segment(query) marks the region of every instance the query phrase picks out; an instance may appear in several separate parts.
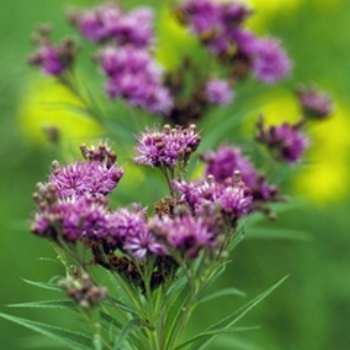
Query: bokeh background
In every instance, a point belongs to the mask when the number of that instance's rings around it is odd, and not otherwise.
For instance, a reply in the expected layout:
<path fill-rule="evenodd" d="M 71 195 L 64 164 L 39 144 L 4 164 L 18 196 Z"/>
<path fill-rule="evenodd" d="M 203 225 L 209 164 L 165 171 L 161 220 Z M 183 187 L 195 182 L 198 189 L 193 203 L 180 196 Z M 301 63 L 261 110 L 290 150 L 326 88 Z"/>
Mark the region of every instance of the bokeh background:
<path fill-rule="evenodd" d="M 210 349 L 265 350 L 344 350 L 349 348 L 350 338 L 348 327 L 350 316 L 350 208 L 349 191 L 350 169 L 350 102 L 348 97 L 350 89 L 350 0 L 251 0 L 257 12 L 249 25 L 262 34 L 270 34 L 280 36 L 294 61 L 294 72 L 291 78 L 277 88 L 257 87 L 239 97 L 232 113 L 241 108 L 263 111 L 269 120 L 298 119 L 299 111 L 291 91 L 296 84 L 314 82 L 333 95 L 336 105 L 335 113 L 329 121 L 315 125 L 309 129 L 314 141 L 305 166 L 286 181 L 285 190 L 297 198 L 272 224 L 262 220 L 255 234 L 253 230 L 235 251 L 232 262 L 217 287 L 234 286 L 247 292 L 247 298 L 253 297 L 289 273 L 289 278 L 284 284 L 242 321 L 240 325 L 260 325 L 261 329 L 230 337 L 221 337 Z M 51 247 L 44 241 L 28 234 L 29 214 L 34 208 L 31 197 L 36 181 L 45 179 L 52 159 L 61 157 L 56 148 L 46 142 L 41 130 L 46 126 L 58 125 L 62 131 L 63 154 L 68 157 L 74 145 L 103 134 L 103 130 L 95 123 L 75 115 L 51 103 L 63 100 L 69 103 L 78 103 L 50 81 L 26 66 L 25 57 L 33 49 L 28 39 L 35 23 L 52 22 L 56 39 L 73 32 L 64 20 L 63 11 L 67 5 L 87 6 L 96 2 L 85 0 L 64 1 L 60 0 L 0 1 L 0 165 L 0 204 L 0 261 L 0 311 L 55 324 L 75 324 L 70 314 L 6 308 L 7 304 L 48 298 L 47 294 L 24 283 L 21 278 L 47 282 L 51 276 L 62 273 L 61 267 L 51 262 L 40 260 L 39 257 L 54 257 Z M 165 11 L 157 18 L 157 25 L 161 30 L 159 59 L 169 67 L 176 65 L 178 54 L 193 44 L 170 20 Z M 29 349 L 61 349 L 49 340 L 36 336 L 30 331 L 0 319 L 0 347 L 8 350 Z M 207 304 L 196 312 L 191 331 L 199 330 L 243 304 L 246 300 L 225 298 L 220 302 Z M 163 8 L 165 3 L 155 0 L 143 2 Z M 223 140 L 232 140 L 231 132 L 220 135 Z M 280 232 L 273 237 L 258 232 Z M 250 127 L 248 122 L 241 128 L 248 133 Z M 129 7 L 140 2 L 123 2 Z M 139 181 L 142 174 L 137 173 L 133 177 Z M 134 188 L 132 182 L 125 187 Z"/>

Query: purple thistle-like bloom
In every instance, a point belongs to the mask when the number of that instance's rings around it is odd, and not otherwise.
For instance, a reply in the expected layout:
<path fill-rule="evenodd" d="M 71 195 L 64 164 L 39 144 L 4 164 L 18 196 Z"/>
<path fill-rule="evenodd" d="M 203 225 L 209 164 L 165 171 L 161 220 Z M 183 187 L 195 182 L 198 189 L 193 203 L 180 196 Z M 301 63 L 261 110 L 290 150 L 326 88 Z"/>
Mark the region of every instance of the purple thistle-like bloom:
<path fill-rule="evenodd" d="M 158 243 L 148 229 L 147 222 L 144 210 L 132 211 L 124 208 L 113 212 L 110 214 L 108 223 L 109 235 L 109 240 L 113 247 L 118 247 L 128 252 L 138 260 L 144 259 L 147 253 L 151 253 L 157 255 L 166 253 L 165 252 L 164 248 Z"/>
<path fill-rule="evenodd" d="M 32 227 L 32 232 L 41 236 L 52 237 L 59 235 L 64 239 L 71 242 L 75 242 L 80 239 L 98 240 L 106 234 L 107 220 L 107 209 L 93 198 L 85 197 L 70 197 L 72 198 L 60 200 L 56 203 L 48 207 L 38 211 L 35 215 L 34 219 L 34 223 Z"/>
<path fill-rule="evenodd" d="M 81 11 L 73 12 L 70 14 L 70 18 L 71 22 L 77 26 L 83 36 L 90 40 L 94 42 L 98 42 L 103 40 L 110 36 L 113 29 L 114 29 L 115 23 L 118 23 L 122 16 L 122 12 L 121 8 L 114 3 L 110 1 L 109 3 L 99 6 L 85 12 Z"/>
<path fill-rule="evenodd" d="M 285 52 L 281 49 L 279 41 L 275 39 L 271 38 L 264 38 L 259 41 L 252 64 L 252 67 L 256 78 L 261 81 L 269 84 L 274 83 L 287 76 L 290 72 L 292 64 L 289 58 Z"/>
<path fill-rule="evenodd" d="M 127 44 L 132 45 L 136 47 L 142 48 L 150 45 L 154 38 L 152 23 L 154 14 L 151 8 L 142 7 L 134 10 L 129 13 L 124 15 L 116 24 L 114 29 L 113 29 L 112 33 L 116 39 L 118 44 L 123 45 Z"/>
<path fill-rule="evenodd" d="M 179 7 L 181 13 L 180 17 L 187 23 L 192 31 L 199 36 L 203 36 L 207 33 L 213 33 L 217 32 L 221 30 L 222 22 L 222 12 L 220 4 L 210 0 L 187 0 L 182 3 Z"/>
<path fill-rule="evenodd" d="M 117 4 L 110 2 L 105 4 L 84 12 L 80 11 L 71 13 L 70 18 L 71 22 L 77 26 L 83 36 L 94 42 L 100 42 L 109 39 L 114 39 L 118 45 L 130 45 L 141 48 L 145 48 L 151 44 L 154 38 L 153 27 L 152 23 L 154 15 L 152 9 L 144 7 L 137 8 L 129 13 L 125 13 Z"/>
<path fill-rule="evenodd" d="M 74 59 L 75 52 L 74 43 L 71 39 L 67 39 L 57 46 L 52 44 L 49 36 L 50 34 L 45 32 L 41 33 L 40 30 L 43 31 L 45 30 L 39 28 L 37 33 L 35 33 L 38 47 L 36 52 L 28 58 L 29 64 L 34 65 L 40 67 L 44 74 L 54 76 L 58 76 L 70 67 Z"/>
<path fill-rule="evenodd" d="M 62 168 L 58 165 L 54 170 L 54 173 L 50 175 L 50 181 L 55 184 L 59 198 L 62 198 L 76 196 L 82 196 L 86 194 L 93 195 L 106 195 L 114 190 L 123 175 L 123 169 L 115 166 L 108 168 L 100 162 L 96 161 L 92 161 L 90 162 L 77 162 Z"/>
<path fill-rule="evenodd" d="M 179 127 L 172 129 L 167 125 L 165 125 L 162 131 L 155 130 L 142 133 L 138 136 L 138 144 L 136 147 L 136 151 L 137 155 L 134 159 L 136 164 L 142 164 L 150 166 L 164 166 L 175 167 L 179 161 L 187 161 L 189 157 L 197 148 L 200 142 L 200 136 L 197 134 L 194 124 L 187 128 L 183 128 Z"/>
<path fill-rule="evenodd" d="M 217 233 L 213 226 L 208 224 L 208 222 L 203 218 L 195 218 L 189 215 L 171 218 L 167 216 L 158 217 L 154 217 L 150 220 L 149 225 L 151 231 L 158 240 L 164 243 L 165 247 L 174 248 L 183 252 L 189 257 L 194 258 L 197 256 L 200 249 L 209 247 L 212 248 L 216 245 L 215 239 Z"/>
<path fill-rule="evenodd" d="M 259 174 L 253 165 L 242 153 L 240 148 L 228 146 L 221 146 L 218 150 L 205 153 L 201 158 L 206 164 L 205 174 L 213 176 L 217 182 L 224 184 L 226 180 L 234 176 L 235 171 L 239 171 L 241 179 L 250 190 L 254 201 L 275 201 L 279 190 L 274 186 L 267 183 L 265 177 Z"/>
<path fill-rule="evenodd" d="M 43 44 L 38 50 L 35 56 L 32 56 L 30 60 L 32 64 L 40 66 L 42 70 L 45 74 L 54 76 L 59 75 L 66 69 L 66 67 L 62 60 L 58 49 L 52 45 L 48 44 Z"/>
<path fill-rule="evenodd" d="M 258 51 L 259 45 L 259 40 L 254 33 L 249 30 L 240 28 L 236 28 L 230 32 L 230 35 L 236 44 L 238 48 L 238 50 L 249 57 L 253 55 Z"/>
<path fill-rule="evenodd" d="M 295 125 L 285 122 L 277 126 L 265 127 L 262 117 L 258 123 L 258 133 L 256 137 L 257 140 L 265 145 L 274 152 L 277 159 L 286 161 L 288 163 L 292 164 L 298 162 L 304 153 L 309 144 L 307 139 L 300 131 L 303 122 L 296 123 Z"/>
<path fill-rule="evenodd" d="M 246 157 L 242 155 L 240 148 L 236 147 L 222 146 L 215 151 L 210 151 L 202 155 L 202 159 L 207 165 L 205 172 L 206 176 L 210 175 L 214 176 L 215 180 L 223 184 L 227 178 L 233 177 L 235 171 L 238 170 L 244 183 L 249 187 L 252 187 L 256 181 L 258 175 L 256 170 Z"/>
<path fill-rule="evenodd" d="M 222 106 L 226 105 L 232 101 L 234 97 L 234 94 L 228 82 L 224 80 L 218 79 L 212 79 L 207 82 L 205 89 L 205 92 L 208 100 L 210 103 L 217 104 Z"/>
<path fill-rule="evenodd" d="M 300 103 L 307 116 L 316 118 L 323 119 L 329 116 L 332 112 L 332 103 L 331 99 L 327 94 L 323 93 L 316 88 L 301 88 L 297 90 L 297 94 L 299 98 Z"/>
<path fill-rule="evenodd" d="M 120 48 L 112 47 L 106 48 L 99 53 L 98 58 L 102 69 L 108 78 L 106 88 L 108 95 L 112 98 L 124 98 L 128 104 L 146 109 L 153 113 L 165 115 L 169 113 L 173 105 L 173 101 L 169 91 L 163 84 L 163 69 L 154 60 L 150 53 L 144 50 L 129 46 Z"/>
<path fill-rule="evenodd" d="M 203 212 L 203 207 L 210 206 L 208 207 L 219 206 L 224 215 L 225 214 L 237 219 L 241 216 L 249 213 L 252 208 L 252 198 L 249 192 L 249 190 L 241 180 L 226 179 L 225 183 L 216 182 L 213 176 L 209 175 L 206 180 L 202 180 L 190 182 L 182 181 L 173 181 L 174 188 L 181 194 L 180 203 L 183 203 L 187 204 L 193 213 Z"/>

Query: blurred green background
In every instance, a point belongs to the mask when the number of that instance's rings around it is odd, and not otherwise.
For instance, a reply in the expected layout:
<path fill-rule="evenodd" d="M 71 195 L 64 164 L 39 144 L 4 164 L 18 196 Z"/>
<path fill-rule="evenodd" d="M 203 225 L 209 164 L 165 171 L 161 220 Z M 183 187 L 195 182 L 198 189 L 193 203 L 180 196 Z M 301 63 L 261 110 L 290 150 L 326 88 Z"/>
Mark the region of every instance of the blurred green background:
<path fill-rule="evenodd" d="M 323 350 L 349 350 L 350 338 L 347 325 L 350 318 L 350 202 L 349 197 L 350 159 L 350 103 L 348 99 L 350 88 L 350 2 L 345 0 L 308 0 L 278 1 L 254 0 L 257 11 L 251 26 L 263 34 L 268 33 L 281 37 L 295 63 L 293 76 L 278 89 L 264 88 L 257 89 L 252 104 L 260 101 L 262 109 L 283 119 L 295 113 L 288 89 L 300 82 L 315 82 L 333 94 L 337 105 L 337 110 L 332 120 L 309 130 L 314 138 L 314 149 L 309 154 L 310 165 L 303 169 L 303 175 L 299 173 L 286 190 L 302 198 L 301 205 L 280 214 L 277 222 L 263 224 L 265 228 L 276 229 L 280 227 L 308 232 L 309 240 L 269 239 L 248 236 L 235 251 L 232 263 L 217 286 L 234 286 L 247 292 L 252 298 L 288 273 L 289 278 L 284 284 L 242 321 L 240 325 L 261 325 L 260 330 L 218 340 L 210 349 Z M 73 32 L 65 22 L 62 12 L 66 5 L 88 6 L 93 1 L 30 0 L 0 1 L 0 50 L 1 54 L 0 81 L 0 142 L 1 162 L 0 183 L 1 205 L 1 265 L 0 311 L 38 320 L 43 322 L 73 324 L 71 315 L 28 310 L 6 309 L 5 304 L 48 298 L 47 294 L 25 284 L 21 278 L 47 282 L 52 275 L 62 273 L 61 266 L 48 262 L 40 261 L 38 257 L 55 257 L 48 243 L 28 234 L 29 214 L 34 208 L 31 197 L 36 181 L 45 179 L 52 159 L 57 156 L 54 147 L 40 141 L 39 123 L 35 116 L 36 94 L 45 93 L 45 85 L 37 80 L 40 74 L 25 66 L 25 56 L 33 50 L 28 38 L 35 23 L 50 22 L 54 25 L 55 39 Z M 33 342 L 37 336 L 23 328 L 0 319 L 0 342 L 2 350 L 39 349 Z M 246 300 L 226 298 L 217 304 L 207 304 L 196 312 L 192 330 L 201 329 L 243 304 Z M 65 142 L 72 138 L 79 142 L 89 135 L 94 136 L 102 131 L 80 119 L 73 121 L 57 110 L 52 118 L 58 118 L 67 130 Z M 163 42 L 169 34 L 175 37 L 173 49 L 182 49 L 181 36 L 166 28 L 168 19 L 160 20 Z M 61 349 L 42 338 L 40 349 Z M 172 48 L 166 47 L 160 56 L 165 62 Z M 160 5 L 159 0 L 146 3 Z M 128 7 L 138 1 L 128 1 Z M 248 103 L 242 97 L 241 104 Z M 227 140 L 230 135 L 222 135 Z"/>

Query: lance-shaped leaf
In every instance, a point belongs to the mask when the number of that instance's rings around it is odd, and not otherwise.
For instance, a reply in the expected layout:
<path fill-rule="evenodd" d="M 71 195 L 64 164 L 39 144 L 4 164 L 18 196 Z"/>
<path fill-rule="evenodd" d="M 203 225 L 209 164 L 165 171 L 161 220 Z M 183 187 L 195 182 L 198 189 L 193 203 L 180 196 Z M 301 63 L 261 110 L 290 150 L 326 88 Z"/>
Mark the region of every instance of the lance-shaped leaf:
<path fill-rule="evenodd" d="M 198 301 L 198 304 L 202 303 L 207 302 L 214 299 L 225 296 L 231 296 L 233 295 L 243 297 L 247 295 L 243 292 L 235 288 L 230 287 L 232 288 L 227 288 L 213 293 L 205 297 Z"/>
<path fill-rule="evenodd" d="M 69 300 L 49 300 L 45 301 L 40 301 L 21 303 L 7 305 L 10 307 L 23 308 L 46 308 L 53 309 L 62 308 L 74 310 L 76 309 L 76 305 L 73 301 Z"/>
<path fill-rule="evenodd" d="M 235 324 L 244 316 L 257 305 L 269 295 L 280 285 L 289 277 L 286 276 L 271 287 L 265 291 L 236 311 L 222 320 L 218 322 L 210 327 L 203 333 L 214 332 L 216 331 L 218 334 L 223 331 L 231 327 Z M 206 348 L 213 340 L 217 335 L 214 333 L 203 337 L 197 341 L 194 342 L 190 349 L 193 350 L 202 350 Z M 197 335 L 200 336 L 201 334 Z"/>
<path fill-rule="evenodd" d="M 8 320 L 40 333 L 56 340 L 68 346 L 68 348 L 75 350 L 93 350 L 92 342 L 92 338 L 86 334 L 75 332 L 61 328 L 21 318 L 1 313 L 0 312 L 0 317 Z"/>

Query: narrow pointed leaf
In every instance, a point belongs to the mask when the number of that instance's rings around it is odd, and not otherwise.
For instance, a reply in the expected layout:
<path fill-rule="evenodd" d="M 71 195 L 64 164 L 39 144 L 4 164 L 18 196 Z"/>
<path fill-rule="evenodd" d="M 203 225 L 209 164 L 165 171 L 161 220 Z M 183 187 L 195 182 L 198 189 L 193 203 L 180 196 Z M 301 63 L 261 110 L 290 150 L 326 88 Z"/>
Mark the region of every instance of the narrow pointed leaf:
<path fill-rule="evenodd" d="M 132 319 L 125 325 L 120 334 L 115 344 L 114 349 L 115 350 L 121 350 L 123 344 L 127 338 L 130 332 L 139 328 L 143 326 L 146 326 L 146 323 L 139 319 Z"/>
<path fill-rule="evenodd" d="M 289 277 L 286 276 L 271 287 L 246 304 L 245 305 L 222 320 L 208 328 L 204 333 L 210 332 L 231 327 L 236 323 L 251 310 L 269 295 Z M 191 350 L 201 350 L 206 348 L 215 337 L 215 334 L 206 339 L 201 339 L 192 345 Z"/>
<path fill-rule="evenodd" d="M 253 327 L 240 327 L 224 328 L 222 329 L 205 332 L 202 333 L 194 337 L 175 347 L 173 350 L 179 350 L 196 341 L 202 338 L 206 338 L 211 337 L 218 335 L 230 333 L 241 332 L 256 330 L 260 328 L 260 327 L 255 326 Z"/>
<path fill-rule="evenodd" d="M 58 284 L 52 283 L 47 283 L 32 281 L 24 279 L 21 279 L 25 282 L 29 284 L 40 288 L 56 291 L 63 292 L 62 288 L 57 285 Z"/>
<path fill-rule="evenodd" d="M 25 319 L 13 316 L 0 313 L 0 317 L 1 317 L 18 324 L 42 334 L 49 337 L 54 339 L 68 346 L 68 348 L 75 350 L 93 350 L 92 343 L 92 339 L 88 336 L 84 334 L 75 332 L 61 328 Z"/>
<path fill-rule="evenodd" d="M 122 328 L 123 329 L 124 325 L 115 318 L 109 314 L 101 311 L 100 313 L 101 323 L 102 327 L 108 331 L 110 331 L 114 333 L 114 334 L 118 334 L 121 333 Z M 141 346 L 139 338 L 132 334 L 129 334 L 129 339 L 130 343 L 133 343 L 136 347 L 141 349 L 143 347 Z"/>
<path fill-rule="evenodd" d="M 12 304 L 8 305 L 9 307 L 22 308 L 51 308 L 49 309 L 55 308 L 76 309 L 76 305 L 73 301 L 69 300 L 50 300 L 46 301 L 41 301 L 31 302 Z"/>
<path fill-rule="evenodd" d="M 213 293 L 199 300 L 198 303 L 202 303 L 207 302 L 214 299 L 225 296 L 231 296 L 233 295 L 242 297 L 246 296 L 246 293 L 235 288 L 227 288 Z"/>

